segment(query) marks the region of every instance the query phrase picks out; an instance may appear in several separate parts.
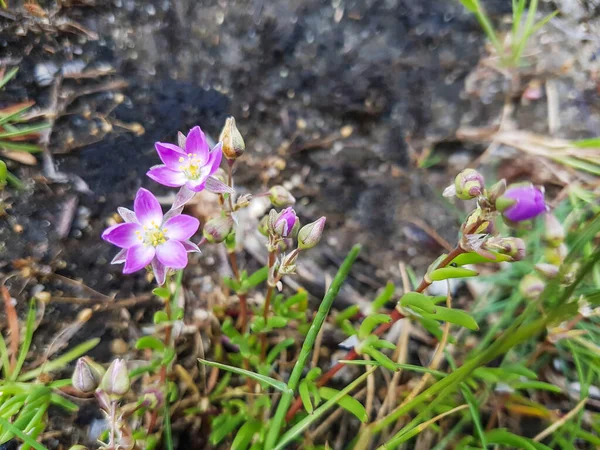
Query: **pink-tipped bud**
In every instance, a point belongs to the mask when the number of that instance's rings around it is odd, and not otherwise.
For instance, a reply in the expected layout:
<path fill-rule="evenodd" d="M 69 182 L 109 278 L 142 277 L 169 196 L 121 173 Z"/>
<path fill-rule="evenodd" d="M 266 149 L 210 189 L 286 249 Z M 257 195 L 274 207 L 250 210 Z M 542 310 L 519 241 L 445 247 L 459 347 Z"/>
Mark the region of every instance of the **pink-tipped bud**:
<path fill-rule="evenodd" d="M 523 277 L 519 285 L 519 291 L 523 297 L 530 300 L 534 300 L 538 298 L 545 288 L 545 284 L 543 280 L 536 275 L 528 274 Z"/>
<path fill-rule="evenodd" d="M 209 243 L 220 243 L 224 241 L 231 232 L 233 228 L 234 223 L 232 217 L 228 215 L 215 218 L 213 218 L 207 221 L 203 228 L 203 235 Z"/>
<path fill-rule="evenodd" d="M 539 263 L 534 266 L 535 270 L 541 275 L 548 279 L 552 279 L 556 277 L 557 276 L 559 272 L 559 268 L 558 266 L 546 263 Z"/>
<path fill-rule="evenodd" d="M 88 448 L 83 445 L 78 444 L 70 447 L 69 450 L 88 450 Z"/>
<path fill-rule="evenodd" d="M 95 362 L 89 357 L 82 357 L 77 360 L 72 377 L 72 384 L 74 388 L 83 393 L 90 393 L 95 391 L 98 387 L 105 373 L 105 371 L 103 367 Z"/>
<path fill-rule="evenodd" d="M 565 231 L 562 225 L 554 215 L 550 213 L 545 215 L 545 227 L 544 238 L 547 244 L 552 247 L 559 247 L 564 242 L 565 238 Z"/>
<path fill-rule="evenodd" d="M 298 247 L 301 249 L 308 249 L 312 248 L 318 244 L 321 239 L 326 221 L 326 217 L 323 216 L 317 220 L 304 226 L 299 230 L 298 235 Z"/>
<path fill-rule="evenodd" d="M 284 187 L 280 185 L 277 185 L 272 187 L 269 191 L 269 199 L 274 206 L 279 208 L 288 207 L 294 205 L 296 201 L 289 191 Z"/>
<path fill-rule="evenodd" d="M 477 171 L 473 169 L 465 169 L 456 176 L 454 186 L 455 184 L 455 193 L 458 198 L 464 200 L 469 200 L 480 196 L 484 192 L 485 186 L 483 176 Z"/>
<path fill-rule="evenodd" d="M 278 213 L 273 214 L 273 209 L 269 216 L 269 227 L 271 233 L 282 238 L 286 238 L 291 236 L 298 220 L 295 212 L 293 208 L 289 207 Z"/>
<path fill-rule="evenodd" d="M 127 394 L 130 388 L 130 381 L 126 363 L 121 359 L 115 359 L 111 364 L 104 375 L 100 384 L 100 389 L 110 396 L 119 398 Z"/>
<path fill-rule="evenodd" d="M 268 236 L 269 234 L 269 216 L 267 215 L 262 218 L 259 223 L 258 227 L 258 231 L 264 236 Z"/>
<path fill-rule="evenodd" d="M 229 117 L 226 122 L 221 132 L 219 139 L 222 143 L 222 152 L 225 157 L 230 160 L 234 160 L 240 157 L 245 152 L 245 144 L 243 138 L 236 125 L 235 119 L 233 117 Z"/>

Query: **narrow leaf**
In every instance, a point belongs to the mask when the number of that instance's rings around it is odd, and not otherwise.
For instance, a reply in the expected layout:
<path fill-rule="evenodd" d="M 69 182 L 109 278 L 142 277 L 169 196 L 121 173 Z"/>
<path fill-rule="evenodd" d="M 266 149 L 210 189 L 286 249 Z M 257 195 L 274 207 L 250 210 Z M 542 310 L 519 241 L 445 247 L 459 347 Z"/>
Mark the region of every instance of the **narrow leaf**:
<path fill-rule="evenodd" d="M 416 307 L 426 312 L 431 313 L 435 313 L 435 309 L 436 309 L 431 297 L 425 295 L 420 293 L 414 292 L 409 292 L 404 294 L 400 300 L 401 306 L 406 307 Z"/>
<path fill-rule="evenodd" d="M 464 327 L 475 331 L 479 329 L 478 325 L 474 318 L 464 311 L 440 306 L 436 306 L 436 310 L 435 314 L 427 315 L 431 318 L 448 322 L 459 325 Z"/>
<path fill-rule="evenodd" d="M 437 269 L 429 274 L 429 278 L 433 281 L 439 281 L 449 279 L 462 278 L 476 276 L 478 275 L 478 272 L 468 269 L 457 267 L 445 267 L 443 268 Z"/>
<path fill-rule="evenodd" d="M 153 336 L 144 336 L 137 340 L 136 345 L 135 343 L 135 348 L 139 350 L 150 349 L 157 351 L 163 351 L 166 345 L 162 341 L 157 338 Z"/>
<path fill-rule="evenodd" d="M 364 423 L 368 421 L 368 416 L 364 407 L 359 401 L 352 397 L 348 395 L 344 395 L 343 397 L 337 399 L 337 404 L 340 406 L 350 412 L 357 417 L 360 421 Z M 321 387 L 319 390 L 320 395 L 326 400 L 329 400 L 335 398 L 339 392 L 338 390 L 327 387 Z"/>
<path fill-rule="evenodd" d="M 259 382 L 267 384 L 278 390 L 284 392 L 288 390 L 288 388 L 286 384 L 280 381 L 267 376 L 262 375 L 243 369 L 219 363 L 205 360 L 199 358 L 199 362 L 206 365 L 235 373 L 244 376 L 251 378 Z"/>

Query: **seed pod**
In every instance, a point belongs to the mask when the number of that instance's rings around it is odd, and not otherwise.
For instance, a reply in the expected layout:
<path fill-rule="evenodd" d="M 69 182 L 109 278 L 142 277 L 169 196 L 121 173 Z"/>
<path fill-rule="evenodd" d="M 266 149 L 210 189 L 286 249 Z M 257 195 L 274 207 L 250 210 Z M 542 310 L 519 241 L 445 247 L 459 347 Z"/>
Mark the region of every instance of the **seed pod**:
<path fill-rule="evenodd" d="M 245 144 L 240 132 L 237 128 L 235 120 L 233 117 L 229 117 L 226 122 L 221 132 L 219 139 L 223 144 L 222 149 L 223 155 L 230 160 L 234 160 L 240 157 L 245 152 Z"/>

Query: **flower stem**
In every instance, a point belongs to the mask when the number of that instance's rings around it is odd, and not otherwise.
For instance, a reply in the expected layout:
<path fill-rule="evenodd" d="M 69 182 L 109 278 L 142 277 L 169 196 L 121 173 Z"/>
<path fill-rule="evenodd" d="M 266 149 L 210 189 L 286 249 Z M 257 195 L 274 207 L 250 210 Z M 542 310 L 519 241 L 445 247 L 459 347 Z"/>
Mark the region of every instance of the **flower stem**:
<path fill-rule="evenodd" d="M 274 290 L 274 286 L 269 284 L 267 291 L 263 308 L 263 317 L 266 328 L 266 326 L 270 310 L 270 306 Z M 267 342 L 267 336 L 264 332 L 261 336 L 261 362 L 264 362 L 266 358 Z M 276 259 L 276 251 L 269 252 L 268 264 L 269 272 L 275 263 Z"/>

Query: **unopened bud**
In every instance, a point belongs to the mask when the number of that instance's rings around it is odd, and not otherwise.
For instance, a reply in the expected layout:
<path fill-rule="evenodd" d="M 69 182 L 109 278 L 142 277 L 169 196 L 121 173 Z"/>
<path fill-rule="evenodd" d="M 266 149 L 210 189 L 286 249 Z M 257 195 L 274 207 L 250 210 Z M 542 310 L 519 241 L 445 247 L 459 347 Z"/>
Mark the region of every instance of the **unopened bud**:
<path fill-rule="evenodd" d="M 530 220 L 543 213 L 546 209 L 543 191 L 529 183 L 519 183 L 509 186 L 504 194 L 496 199 L 495 204 L 497 211 L 501 212 L 503 217 L 509 224 L 513 224 L 524 221 Z"/>
<path fill-rule="evenodd" d="M 70 447 L 69 450 L 88 450 L 88 448 L 83 445 L 78 444 Z"/>
<path fill-rule="evenodd" d="M 514 261 L 519 261 L 524 259 L 526 255 L 526 245 L 524 241 L 519 238 L 510 237 L 502 239 L 504 247 L 503 253 L 507 255 L 512 257 Z"/>
<path fill-rule="evenodd" d="M 530 300 L 534 300 L 538 298 L 545 288 L 545 284 L 543 280 L 536 275 L 528 274 L 523 277 L 519 285 L 519 291 L 523 297 Z"/>
<path fill-rule="evenodd" d="M 231 232 L 234 224 L 232 217 L 230 215 L 226 215 L 208 220 L 204 226 L 203 231 L 203 236 L 211 243 L 220 243 L 224 241 Z"/>
<path fill-rule="evenodd" d="M 477 171 L 473 169 L 465 169 L 457 175 L 454 182 L 456 195 L 459 199 L 468 200 L 478 197 L 483 193 L 485 188 L 483 176 Z"/>
<path fill-rule="evenodd" d="M 245 143 L 239 131 L 236 126 L 235 120 L 233 117 L 229 117 L 226 122 L 221 132 L 219 139 L 222 143 L 222 152 L 225 157 L 230 160 L 235 160 L 243 154 L 245 149 Z"/>
<path fill-rule="evenodd" d="M 502 179 L 490 187 L 486 194 L 489 201 L 493 206 L 497 199 L 504 194 L 507 188 L 507 183 L 505 179 Z"/>
<path fill-rule="evenodd" d="M 105 373 L 105 371 L 103 367 L 88 357 L 82 357 L 77 360 L 72 377 L 72 384 L 74 388 L 84 393 L 90 393 L 95 391 L 98 387 Z"/>
<path fill-rule="evenodd" d="M 264 236 L 268 236 L 269 232 L 269 216 L 267 215 L 263 217 L 259 223 L 258 227 L 258 231 Z"/>
<path fill-rule="evenodd" d="M 493 220 L 489 217 L 484 212 L 480 207 L 471 212 L 461 227 L 461 231 L 463 235 L 493 234 L 495 230 L 495 226 Z"/>
<path fill-rule="evenodd" d="M 115 359 L 110 365 L 102 379 L 100 387 L 106 394 L 112 397 L 122 397 L 130 390 L 130 381 L 126 363 L 121 359 Z"/>
<path fill-rule="evenodd" d="M 548 279 L 552 279 L 556 277 L 557 276 L 559 272 L 559 268 L 558 266 L 546 263 L 539 263 L 534 266 L 535 270 L 541 275 Z"/>
<path fill-rule="evenodd" d="M 317 220 L 304 226 L 299 230 L 298 237 L 298 247 L 301 249 L 308 249 L 312 248 L 317 245 L 320 240 L 322 236 L 326 220 L 326 217 L 323 216 Z"/>
<path fill-rule="evenodd" d="M 280 185 L 277 185 L 272 187 L 269 191 L 269 198 L 273 206 L 280 208 L 287 207 L 294 205 L 296 201 L 289 191 L 284 187 Z"/>
<path fill-rule="evenodd" d="M 552 247 L 558 247 L 564 242 L 565 238 L 565 231 L 562 225 L 554 215 L 550 213 L 545 215 L 545 225 L 544 238 L 547 244 Z"/>
<path fill-rule="evenodd" d="M 555 265 L 560 266 L 565 259 L 568 253 L 568 248 L 564 243 L 556 247 L 547 247 L 544 251 L 544 256 L 546 261 L 551 264 Z"/>
<path fill-rule="evenodd" d="M 273 209 L 269 215 L 269 228 L 271 233 L 282 238 L 292 237 L 294 228 L 298 220 L 295 212 L 291 206 L 278 213 L 273 214 Z"/>

